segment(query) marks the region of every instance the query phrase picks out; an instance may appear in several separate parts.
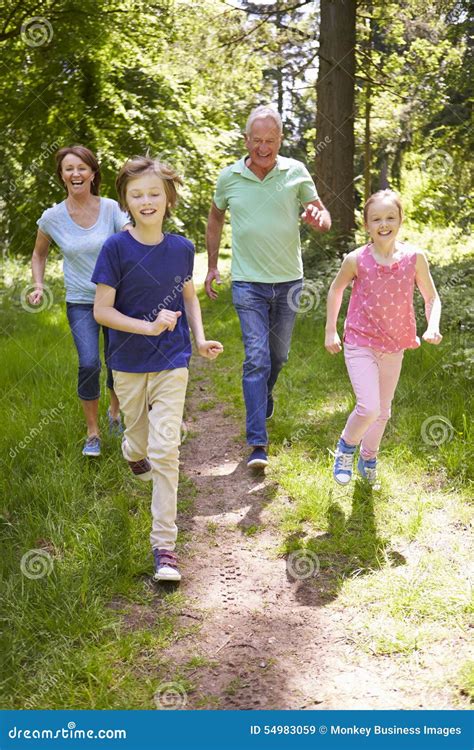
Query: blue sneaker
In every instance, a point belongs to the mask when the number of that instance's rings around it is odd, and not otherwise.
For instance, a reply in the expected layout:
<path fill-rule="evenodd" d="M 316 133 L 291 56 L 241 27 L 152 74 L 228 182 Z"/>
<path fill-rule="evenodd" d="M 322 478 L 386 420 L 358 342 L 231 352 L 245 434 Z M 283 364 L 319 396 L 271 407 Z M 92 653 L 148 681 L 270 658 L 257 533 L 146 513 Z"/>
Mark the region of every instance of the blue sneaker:
<path fill-rule="evenodd" d="M 267 420 L 272 418 L 274 414 L 274 402 L 272 394 L 268 394 L 267 400 L 266 417 Z"/>
<path fill-rule="evenodd" d="M 247 466 L 250 468 L 260 468 L 264 467 L 268 465 L 268 459 L 266 451 L 264 447 L 255 447 L 249 457 L 247 461 Z"/>
<path fill-rule="evenodd" d="M 90 457 L 96 457 L 100 456 L 101 452 L 101 444 L 100 440 L 98 436 L 93 436 L 87 438 L 82 451 L 82 455 Z"/>
<path fill-rule="evenodd" d="M 374 484 L 377 479 L 377 462 L 376 458 L 370 459 L 365 459 L 361 456 L 359 456 L 358 464 L 357 467 L 358 471 L 363 478 L 367 480 L 369 484 Z"/>
<path fill-rule="evenodd" d="M 118 436 L 122 435 L 123 431 L 123 426 L 120 414 L 117 418 L 113 418 L 110 412 L 110 407 L 107 411 L 108 422 L 109 426 L 109 434 L 111 435 Z"/>
<path fill-rule="evenodd" d="M 353 458 L 356 450 L 356 446 L 347 444 L 341 436 L 336 447 L 334 464 L 333 469 L 333 475 L 336 482 L 342 485 L 346 485 L 351 481 L 352 475 Z"/>

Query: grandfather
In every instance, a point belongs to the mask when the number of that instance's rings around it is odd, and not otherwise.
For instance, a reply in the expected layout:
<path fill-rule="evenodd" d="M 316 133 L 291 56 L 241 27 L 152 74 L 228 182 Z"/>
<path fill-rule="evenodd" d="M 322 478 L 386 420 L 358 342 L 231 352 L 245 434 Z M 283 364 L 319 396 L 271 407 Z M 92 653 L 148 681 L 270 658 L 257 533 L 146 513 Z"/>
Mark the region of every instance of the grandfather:
<path fill-rule="evenodd" d="M 301 162 L 280 156 L 279 151 L 282 141 L 282 122 L 279 114 L 270 106 L 259 106 L 252 111 L 247 121 L 245 133 L 245 144 L 248 154 L 234 164 L 224 169 L 219 176 L 208 221 L 207 231 L 208 271 L 205 283 L 206 294 L 213 300 L 218 296 L 212 285 L 214 280 L 219 284 L 218 255 L 226 208 L 230 209 L 232 236 L 232 299 L 239 317 L 245 351 L 243 370 L 243 390 L 246 408 L 246 427 L 247 441 L 252 450 L 247 462 L 250 467 L 267 466 L 267 440 L 266 420 L 274 416 L 273 389 L 283 364 L 287 361 L 302 283 L 303 272 L 299 231 L 300 210 L 303 205 L 302 220 L 320 232 L 330 230 L 331 217 L 319 199 L 315 185 L 307 169 Z"/>

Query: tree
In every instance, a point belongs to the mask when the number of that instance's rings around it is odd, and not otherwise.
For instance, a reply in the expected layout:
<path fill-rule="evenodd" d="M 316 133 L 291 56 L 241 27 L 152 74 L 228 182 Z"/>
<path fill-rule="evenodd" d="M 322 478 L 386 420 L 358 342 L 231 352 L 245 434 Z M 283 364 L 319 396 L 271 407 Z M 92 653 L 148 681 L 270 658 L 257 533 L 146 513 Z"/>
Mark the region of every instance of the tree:
<path fill-rule="evenodd" d="M 354 229 L 354 137 L 356 6 L 355 0 L 321 0 L 319 67 L 317 84 L 316 139 L 316 170 L 321 198 L 330 211 L 336 231 L 339 235 L 351 237 Z"/>

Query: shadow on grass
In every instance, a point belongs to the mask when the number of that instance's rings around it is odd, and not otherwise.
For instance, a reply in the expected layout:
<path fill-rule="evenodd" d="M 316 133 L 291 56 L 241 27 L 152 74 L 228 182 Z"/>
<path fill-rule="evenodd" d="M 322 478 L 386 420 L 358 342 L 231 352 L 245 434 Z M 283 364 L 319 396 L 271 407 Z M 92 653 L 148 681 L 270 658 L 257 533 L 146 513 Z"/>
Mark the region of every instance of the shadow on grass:
<path fill-rule="evenodd" d="M 396 567 L 406 564 L 406 559 L 399 553 L 391 549 L 389 541 L 379 536 L 375 522 L 373 489 L 364 482 L 357 480 L 354 491 L 351 513 L 347 520 L 339 503 L 333 501 L 327 510 L 328 531 L 308 540 L 304 547 L 310 559 L 317 560 L 319 568 L 312 577 L 301 580 L 287 572 L 288 579 L 295 584 L 294 598 L 303 606 L 323 606 L 336 599 L 346 578 L 370 574 L 387 566 Z M 295 548 L 298 535 L 293 534 L 285 540 L 288 547 Z"/>

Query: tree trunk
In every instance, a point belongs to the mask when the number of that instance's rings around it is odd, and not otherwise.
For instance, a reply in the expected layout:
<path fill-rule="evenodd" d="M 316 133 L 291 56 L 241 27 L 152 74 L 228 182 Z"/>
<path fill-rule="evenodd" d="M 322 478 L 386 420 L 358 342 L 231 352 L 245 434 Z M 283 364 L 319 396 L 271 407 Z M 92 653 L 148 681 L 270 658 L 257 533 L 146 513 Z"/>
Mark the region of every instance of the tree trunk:
<path fill-rule="evenodd" d="M 355 224 L 354 217 L 354 127 L 356 4 L 355 0 L 321 0 L 319 67 L 317 85 L 316 142 L 316 180 L 321 199 L 331 213 L 335 230 L 348 238 L 352 237 Z"/>

